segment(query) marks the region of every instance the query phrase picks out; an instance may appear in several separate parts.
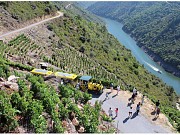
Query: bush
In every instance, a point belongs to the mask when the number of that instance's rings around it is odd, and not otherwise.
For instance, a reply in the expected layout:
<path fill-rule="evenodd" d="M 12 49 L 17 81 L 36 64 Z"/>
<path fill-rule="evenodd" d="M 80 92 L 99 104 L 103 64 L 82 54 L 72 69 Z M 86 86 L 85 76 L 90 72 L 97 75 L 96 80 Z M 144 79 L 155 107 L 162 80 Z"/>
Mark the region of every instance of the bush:
<path fill-rule="evenodd" d="M 101 115 L 101 116 L 103 120 L 108 122 L 112 122 L 112 121 L 111 117 L 110 117 L 105 114 Z"/>
<path fill-rule="evenodd" d="M 85 104 L 90 100 L 92 99 L 92 95 L 87 93 L 88 92 L 84 92 L 83 94 L 83 98 L 82 102 Z"/>
<path fill-rule="evenodd" d="M 59 85 L 59 89 L 60 91 L 61 97 L 70 98 L 70 97 L 74 96 L 74 91 L 69 87 L 63 85 Z"/>
<path fill-rule="evenodd" d="M 53 29 L 52 23 L 51 25 L 50 23 L 47 27 L 48 30 L 52 31 Z"/>

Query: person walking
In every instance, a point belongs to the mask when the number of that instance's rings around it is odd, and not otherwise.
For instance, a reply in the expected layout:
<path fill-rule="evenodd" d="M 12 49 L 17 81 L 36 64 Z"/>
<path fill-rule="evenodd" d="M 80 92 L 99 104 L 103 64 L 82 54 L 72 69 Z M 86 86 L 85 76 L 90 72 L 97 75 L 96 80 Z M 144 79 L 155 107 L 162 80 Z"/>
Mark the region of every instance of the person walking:
<path fill-rule="evenodd" d="M 143 95 L 141 101 L 141 105 L 143 105 L 144 101 L 145 95 Z"/>
<path fill-rule="evenodd" d="M 109 99 L 109 95 L 107 91 L 106 93 L 106 97 L 105 100 Z"/>
<path fill-rule="evenodd" d="M 120 87 L 118 84 L 117 89 L 117 95 L 119 95 Z"/>
<path fill-rule="evenodd" d="M 76 89 L 79 90 L 80 86 L 79 81 L 76 85 Z"/>
<path fill-rule="evenodd" d="M 136 110 L 136 111 L 137 116 L 140 110 L 140 101 L 137 105 Z"/>
<path fill-rule="evenodd" d="M 131 104 L 134 104 L 135 98 L 135 94 L 133 92 L 131 99 Z"/>
<path fill-rule="evenodd" d="M 135 94 L 136 96 L 137 91 L 135 87 L 133 89 L 133 94 Z"/>
<path fill-rule="evenodd" d="M 159 107 L 160 103 L 159 99 L 156 103 L 155 112 Z"/>
<path fill-rule="evenodd" d="M 113 83 L 110 84 L 111 94 L 113 90 Z"/>
<path fill-rule="evenodd" d="M 61 79 L 61 85 L 65 84 L 64 83 L 63 79 Z"/>
<path fill-rule="evenodd" d="M 112 111 L 111 106 L 108 111 L 109 115 L 109 117 L 111 117 L 112 119 L 113 115 L 112 112 L 113 114 L 113 109 Z"/>
<path fill-rule="evenodd" d="M 129 117 L 133 116 L 132 115 L 132 107 L 130 105 L 129 113 Z"/>
<path fill-rule="evenodd" d="M 119 116 L 118 115 L 118 108 L 115 109 L 116 116 L 115 117 Z"/>
<path fill-rule="evenodd" d="M 158 118 L 160 113 L 160 108 L 157 108 L 156 113 L 156 117 L 154 118 Z"/>

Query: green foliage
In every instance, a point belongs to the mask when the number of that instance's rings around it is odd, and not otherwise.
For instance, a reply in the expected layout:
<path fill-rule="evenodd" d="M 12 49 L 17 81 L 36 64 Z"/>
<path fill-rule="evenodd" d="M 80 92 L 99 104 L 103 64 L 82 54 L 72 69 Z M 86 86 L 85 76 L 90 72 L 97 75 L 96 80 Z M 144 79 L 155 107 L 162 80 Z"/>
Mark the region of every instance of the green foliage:
<path fill-rule="evenodd" d="M 1 63 L 0 61 L 0 76 L 5 78 L 9 77 L 10 73 L 9 75 L 9 66 L 4 64 L 5 63 Z"/>
<path fill-rule="evenodd" d="M 73 96 L 74 95 L 74 91 L 68 87 L 66 87 L 63 85 L 59 85 L 59 88 L 61 96 L 64 97 L 68 98 L 69 96 L 69 98 Z"/>
<path fill-rule="evenodd" d="M 42 115 L 43 110 L 43 106 L 41 102 L 37 100 L 33 100 L 31 103 L 30 107 L 29 108 L 29 114 L 31 118 L 31 121 L 30 121 L 32 125 L 35 130 L 35 133 L 46 133 L 47 127 L 47 123 L 45 119 Z"/>
<path fill-rule="evenodd" d="M 70 105 L 69 103 L 67 108 L 70 112 L 74 112 L 77 116 L 80 116 L 81 112 L 80 114 L 80 110 L 77 106 L 77 104 L 75 104 L 71 103 Z"/>
<path fill-rule="evenodd" d="M 16 119 L 15 118 L 16 115 L 19 111 L 13 108 L 10 102 L 10 96 L 5 93 L 4 91 L 0 90 L 0 102 L 1 100 L 0 105 L 0 121 L 1 119 L 0 126 L 1 127 L 0 130 L 2 132 L 6 132 L 13 131 L 18 125 L 18 123 Z"/>
<path fill-rule="evenodd" d="M 61 121 L 57 118 L 56 120 L 55 118 L 55 123 L 54 132 L 57 133 L 64 133 L 64 128 L 62 126 Z"/>
<path fill-rule="evenodd" d="M 180 35 L 179 30 L 180 32 L 179 10 L 180 6 L 178 2 L 122 2 L 98 2 L 88 7 L 88 10 L 98 15 L 111 18 L 119 21 L 124 24 L 123 29 L 133 37 L 137 40 L 137 45 L 146 49 L 150 54 L 155 53 L 155 60 L 158 61 L 162 58 L 162 60 L 166 62 L 170 66 L 175 68 L 176 72 L 178 72 L 180 68 L 180 57 L 179 53 L 180 45 L 179 46 L 180 40 Z"/>
<path fill-rule="evenodd" d="M 112 119 L 108 116 L 104 114 L 102 115 L 101 116 L 103 120 L 108 122 L 112 122 Z"/>
<path fill-rule="evenodd" d="M 92 99 L 92 95 L 86 92 L 83 93 L 83 98 L 82 102 L 85 104 L 86 103 L 90 100 Z"/>
<path fill-rule="evenodd" d="M 98 119 L 99 115 L 99 111 L 97 115 L 95 108 L 90 106 L 91 105 L 87 104 L 84 106 L 83 114 L 79 116 L 79 120 L 82 125 L 83 123 L 83 125 L 85 129 L 86 133 L 97 133 L 98 130 L 97 127 L 99 125 L 99 121 Z"/>
<path fill-rule="evenodd" d="M 1 2 L 0 5 L 4 5 L 2 6 L 11 14 L 13 18 L 18 20 L 21 21 L 25 21 L 39 17 L 42 17 L 44 15 L 56 13 L 54 12 L 57 10 L 54 5 L 50 2 L 37 2 L 33 1 L 29 2 L 24 2 L 12 1 L 10 2 Z"/>
<path fill-rule="evenodd" d="M 110 134 L 115 133 L 116 129 L 112 128 L 109 129 L 105 132 L 103 133 L 112 133 Z"/>
<path fill-rule="evenodd" d="M 74 97 L 75 101 L 76 104 L 77 102 L 82 100 L 83 99 L 83 95 L 81 91 L 77 90 L 76 89 Z"/>
<path fill-rule="evenodd" d="M 180 131 L 180 114 L 179 110 L 172 108 L 164 106 L 161 106 L 163 113 L 167 114 L 166 115 L 169 119 L 172 124 L 177 130 L 179 133 Z"/>

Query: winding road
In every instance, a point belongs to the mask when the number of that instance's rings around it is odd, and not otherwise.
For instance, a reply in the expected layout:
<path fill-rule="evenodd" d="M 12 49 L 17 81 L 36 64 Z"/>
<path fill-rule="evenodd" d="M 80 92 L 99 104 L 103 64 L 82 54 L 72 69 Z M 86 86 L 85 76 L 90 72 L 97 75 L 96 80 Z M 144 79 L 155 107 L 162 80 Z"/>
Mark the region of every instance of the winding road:
<path fill-rule="evenodd" d="M 58 15 L 50 18 L 45 19 L 41 21 L 27 26 L 23 28 L 18 29 L 13 31 L 8 32 L 4 34 L 0 35 L 0 40 L 6 36 L 8 36 L 15 33 L 28 29 L 43 23 L 54 19 L 57 18 L 61 17 L 62 15 L 63 17 L 63 13 L 58 11 L 58 13 L 57 11 Z"/>
<path fill-rule="evenodd" d="M 94 95 L 94 96 L 90 102 L 92 103 L 90 104 L 94 104 L 96 100 L 100 101 L 104 101 L 102 105 L 102 109 L 108 114 L 108 111 L 110 107 L 112 108 L 113 112 L 113 118 L 115 115 L 115 108 L 118 108 L 119 112 L 118 113 L 118 117 L 115 118 L 113 123 L 116 128 L 118 128 L 118 131 L 121 133 L 173 133 L 173 132 L 166 128 L 159 125 L 153 123 L 148 119 L 143 116 L 140 111 L 139 115 L 136 115 L 135 111 L 135 107 L 133 107 L 133 114 L 131 118 L 128 118 L 129 107 L 127 107 L 128 100 L 124 101 L 125 100 L 122 100 L 123 93 L 124 92 L 120 91 L 118 96 L 114 96 L 116 95 L 116 90 L 115 90 L 110 94 L 109 95 L 109 99 L 105 101 L 104 102 L 105 97 L 105 93 L 110 91 L 109 89 L 105 89 L 103 95 L 102 93 L 99 97 Z"/>

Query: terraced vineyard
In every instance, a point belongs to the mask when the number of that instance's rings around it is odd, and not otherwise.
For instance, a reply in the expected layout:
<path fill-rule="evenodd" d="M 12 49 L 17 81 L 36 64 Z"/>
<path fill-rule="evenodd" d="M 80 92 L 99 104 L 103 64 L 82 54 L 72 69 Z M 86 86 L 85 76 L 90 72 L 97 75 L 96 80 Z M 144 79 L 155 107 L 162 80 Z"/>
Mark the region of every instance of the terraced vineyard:
<path fill-rule="evenodd" d="M 0 50 L 3 57 L 9 59 L 10 61 L 17 62 L 27 65 L 30 65 L 36 68 L 38 68 L 38 64 L 41 62 L 45 62 L 49 63 L 50 67 L 51 70 L 56 71 L 62 71 L 71 73 L 75 73 L 79 75 L 90 75 L 97 79 L 112 81 L 116 80 L 118 81 L 114 83 L 119 83 L 120 80 L 117 80 L 115 75 L 107 71 L 99 64 L 95 61 L 89 58 L 84 54 L 76 50 L 72 47 L 65 44 L 62 48 L 58 48 L 54 46 L 47 48 L 46 46 L 38 45 L 30 40 L 29 38 L 24 35 L 19 35 L 19 36 L 12 40 L 7 44 L 3 44 L 3 43 L 0 44 L 2 49 Z"/>

